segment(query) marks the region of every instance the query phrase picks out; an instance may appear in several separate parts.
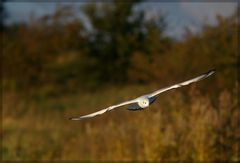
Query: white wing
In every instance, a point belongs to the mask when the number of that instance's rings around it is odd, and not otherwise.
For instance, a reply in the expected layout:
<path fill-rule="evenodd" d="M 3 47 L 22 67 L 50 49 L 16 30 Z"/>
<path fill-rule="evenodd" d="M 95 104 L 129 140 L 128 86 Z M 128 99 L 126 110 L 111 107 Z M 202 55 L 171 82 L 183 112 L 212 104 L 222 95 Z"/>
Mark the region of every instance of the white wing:
<path fill-rule="evenodd" d="M 208 72 L 195 78 L 189 80 L 184 82 L 167 87 L 156 91 L 152 93 L 147 95 L 150 98 L 156 96 L 161 93 L 169 90 L 181 87 L 189 84 L 192 83 L 202 80 L 208 77 L 214 73 L 215 71 L 216 70 L 212 70 Z M 115 105 L 109 107 L 105 109 L 99 110 L 101 111 L 94 112 L 94 113 L 83 116 L 72 118 L 69 119 L 72 120 L 79 120 L 87 118 L 95 117 L 96 116 L 112 110 L 119 107 L 130 104 L 138 102 L 138 98 L 136 98 L 136 99 L 128 101 Z"/>
<path fill-rule="evenodd" d="M 214 73 L 215 73 L 215 70 L 212 70 L 208 71 L 208 72 L 201 75 L 195 78 L 188 80 L 184 82 L 180 83 L 167 87 L 163 88 L 153 92 L 154 93 L 148 94 L 149 99 L 150 98 L 156 96 L 159 94 L 172 89 L 178 88 L 183 86 L 188 85 L 192 83 L 197 82 L 204 79 L 208 77 Z"/>
<path fill-rule="evenodd" d="M 121 106 L 127 105 L 129 104 L 136 103 L 137 101 L 137 99 L 135 99 L 133 100 L 128 101 L 115 105 L 111 106 L 105 109 L 99 110 L 101 111 L 94 112 L 94 113 L 83 116 L 70 118 L 70 120 L 79 120 L 87 118 L 90 118 L 104 113 L 112 110 Z"/>

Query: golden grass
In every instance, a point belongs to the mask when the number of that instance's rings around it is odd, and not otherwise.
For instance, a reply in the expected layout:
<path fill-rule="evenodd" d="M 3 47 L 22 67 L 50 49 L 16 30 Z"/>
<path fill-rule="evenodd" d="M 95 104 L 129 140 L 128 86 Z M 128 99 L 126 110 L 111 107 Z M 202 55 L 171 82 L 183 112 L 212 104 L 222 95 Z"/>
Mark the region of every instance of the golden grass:
<path fill-rule="evenodd" d="M 218 99 L 215 104 L 208 95 L 204 95 L 193 89 L 184 88 L 185 96 L 180 90 L 172 92 L 172 91 L 160 96 L 158 100 L 149 108 L 141 111 L 130 112 L 125 109 L 117 109 L 96 118 L 82 121 L 69 121 L 67 117 L 93 112 L 109 105 L 129 99 L 152 90 L 154 86 L 129 86 L 121 88 L 110 88 L 92 93 L 86 93 L 80 92 L 74 95 L 63 95 L 60 97 L 27 97 L 8 91 L 3 92 L 3 149 L 2 147 L 3 160 L 235 160 L 239 160 L 237 137 L 239 140 L 239 127 L 237 127 L 238 112 L 234 95 L 228 91 L 223 91 L 218 95 Z"/>

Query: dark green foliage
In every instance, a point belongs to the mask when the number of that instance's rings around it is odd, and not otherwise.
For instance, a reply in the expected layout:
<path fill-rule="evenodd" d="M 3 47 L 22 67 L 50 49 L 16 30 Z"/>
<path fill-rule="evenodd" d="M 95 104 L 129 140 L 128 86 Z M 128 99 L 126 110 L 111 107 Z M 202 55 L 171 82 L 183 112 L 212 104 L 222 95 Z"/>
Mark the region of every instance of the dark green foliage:
<path fill-rule="evenodd" d="M 88 39 L 87 38 L 88 43 L 87 52 L 90 56 L 96 60 L 96 64 L 94 66 L 94 70 L 98 70 L 96 75 L 96 79 L 100 82 L 104 82 L 109 81 L 117 83 L 120 83 L 128 81 L 128 70 L 131 65 L 130 64 L 131 57 L 135 52 L 140 51 L 144 52 L 150 56 L 155 47 L 155 51 L 160 48 L 157 46 L 162 44 L 161 40 L 164 39 L 162 35 L 164 23 L 162 16 L 159 21 L 154 22 L 154 20 L 146 21 L 145 18 L 145 14 L 143 11 L 135 12 L 133 11 L 134 7 L 137 3 L 136 2 L 120 3 L 115 1 L 111 3 L 95 4 L 88 5 L 84 7 L 84 12 L 88 17 L 93 28 Z"/>
<path fill-rule="evenodd" d="M 5 7 L 4 4 L 7 0 L 0 0 L 0 31 L 3 31 L 4 29 L 4 22 L 7 16 L 7 12 Z"/>
<path fill-rule="evenodd" d="M 73 11 L 71 6 L 58 7 L 54 14 L 44 16 L 36 20 L 32 20 L 29 24 L 17 24 L 8 26 L 6 31 L 1 32 L 3 51 L 3 73 L 4 83 L 19 89 L 24 89 L 31 88 L 36 89 L 44 87 L 64 91 L 70 90 L 70 92 L 85 88 L 97 88 L 104 83 L 108 84 L 149 83 L 167 84 L 182 80 L 214 68 L 224 76 L 216 76 L 215 88 L 226 88 L 231 89 L 231 85 L 235 85 L 236 78 L 237 58 L 237 32 L 240 26 L 235 21 L 237 14 L 227 18 L 218 17 L 218 24 L 214 26 L 204 25 L 201 33 L 195 35 L 190 32 L 186 33 L 184 40 L 176 43 L 169 38 L 164 36 L 164 32 L 167 26 L 162 15 L 157 18 L 151 19 L 146 19 L 146 13 L 142 10 L 133 10 L 139 3 L 135 1 L 124 3 L 114 1 L 107 3 L 92 3 L 83 6 L 82 11 L 88 19 L 92 29 L 86 29 L 83 20 L 77 17 Z"/>

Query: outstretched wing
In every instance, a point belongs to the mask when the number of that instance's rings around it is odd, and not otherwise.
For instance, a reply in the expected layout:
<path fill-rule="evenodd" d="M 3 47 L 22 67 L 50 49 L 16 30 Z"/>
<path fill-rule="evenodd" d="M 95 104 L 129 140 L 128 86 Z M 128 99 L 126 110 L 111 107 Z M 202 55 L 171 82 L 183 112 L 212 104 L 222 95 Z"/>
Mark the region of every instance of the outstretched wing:
<path fill-rule="evenodd" d="M 94 116 L 100 115 L 104 113 L 112 110 L 119 107 L 130 104 L 135 103 L 138 101 L 135 99 L 133 100 L 128 101 L 115 105 L 111 106 L 105 109 L 99 110 L 101 111 L 94 112 L 94 113 L 83 116 L 70 118 L 68 119 L 72 120 L 79 120 L 87 118 L 96 117 Z"/>
<path fill-rule="evenodd" d="M 139 103 L 132 103 L 132 104 L 128 106 L 128 110 L 132 111 L 136 111 L 142 108 L 137 104 Z"/>
<path fill-rule="evenodd" d="M 183 86 L 188 85 L 192 83 L 197 82 L 204 79 L 208 77 L 214 73 L 215 73 L 215 70 L 210 70 L 210 71 L 192 79 L 186 81 L 181 83 L 177 84 L 167 87 L 160 89 L 148 95 L 149 98 L 156 96 L 159 94 L 172 89 L 178 88 Z"/>

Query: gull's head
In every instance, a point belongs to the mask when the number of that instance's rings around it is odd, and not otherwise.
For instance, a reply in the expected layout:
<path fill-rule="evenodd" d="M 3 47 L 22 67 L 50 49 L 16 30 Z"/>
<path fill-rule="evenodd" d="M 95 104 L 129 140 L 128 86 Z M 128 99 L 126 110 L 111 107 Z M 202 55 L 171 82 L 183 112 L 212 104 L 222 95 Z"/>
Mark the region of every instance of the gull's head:
<path fill-rule="evenodd" d="M 142 98 L 144 99 L 140 99 L 139 103 L 138 103 L 141 108 L 145 108 L 149 106 L 149 100 L 146 98 Z"/>

